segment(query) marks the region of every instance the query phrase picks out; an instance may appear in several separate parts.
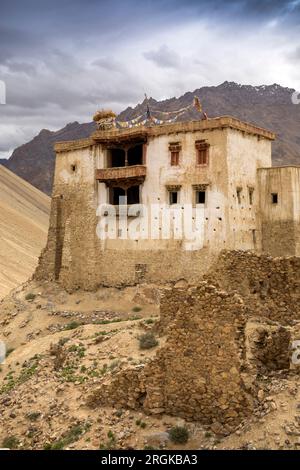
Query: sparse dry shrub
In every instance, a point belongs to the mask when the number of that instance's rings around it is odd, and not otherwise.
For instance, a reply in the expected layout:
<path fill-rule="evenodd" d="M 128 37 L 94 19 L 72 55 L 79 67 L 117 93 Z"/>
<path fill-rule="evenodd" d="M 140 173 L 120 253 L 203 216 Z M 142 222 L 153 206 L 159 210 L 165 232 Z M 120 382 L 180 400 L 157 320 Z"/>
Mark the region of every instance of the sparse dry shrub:
<path fill-rule="evenodd" d="M 170 439 L 173 443 L 178 444 L 184 444 L 188 442 L 189 436 L 189 432 L 187 428 L 182 426 L 175 426 L 171 428 L 169 432 Z"/>
<path fill-rule="evenodd" d="M 155 336 L 152 332 L 147 332 L 139 337 L 139 347 L 144 350 L 146 349 L 150 349 L 158 345 L 158 342 Z"/>

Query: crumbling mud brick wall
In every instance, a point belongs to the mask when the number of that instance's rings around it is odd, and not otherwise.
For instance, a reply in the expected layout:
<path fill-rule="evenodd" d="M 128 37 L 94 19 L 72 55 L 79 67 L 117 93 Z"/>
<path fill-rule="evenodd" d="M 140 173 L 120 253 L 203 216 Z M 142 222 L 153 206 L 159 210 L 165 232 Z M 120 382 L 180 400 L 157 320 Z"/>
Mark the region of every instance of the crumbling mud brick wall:
<path fill-rule="evenodd" d="M 245 314 L 248 318 L 253 317 L 259 317 L 268 319 L 272 321 L 278 322 L 283 325 L 290 325 L 300 319 L 300 257 L 291 257 L 275 258 L 265 255 L 257 255 L 252 252 L 238 251 L 224 251 L 220 255 L 217 261 L 205 277 L 208 281 L 213 283 L 220 288 L 232 293 L 238 293 L 243 299 L 246 307 Z"/>
<path fill-rule="evenodd" d="M 35 273 L 35 278 L 40 280 L 44 279 L 59 280 L 66 289 L 74 289 L 80 286 L 87 289 L 93 289 L 95 286 L 95 274 L 96 264 L 95 253 L 97 238 L 94 228 L 97 222 L 96 212 L 90 208 L 95 205 L 86 186 L 82 184 L 76 192 L 65 187 L 55 186 L 55 194 L 52 199 L 52 206 L 47 245 L 41 255 L 37 269 Z M 77 216 L 81 211 L 82 217 Z M 86 235 L 87 231 L 89 234 L 88 238 Z"/>
<path fill-rule="evenodd" d="M 45 279 L 54 280 L 58 279 L 61 262 L 62 248 L 60 240 L 63 238 L 63 232 L 61 220 L 62 218 L 62 213 L 61 198 L 57 195 L 56 197 L 52 197 L 47 243 L 46 247 L 42 251 L 39 259 L 39 263 L 34 276 L 37 279 Z"/>
<path fill-rule="evenodd" d="M 259 168 L 257 172 L 257 184 L 259 195 L 259 212 L 261 219 L 262 251 L 273 256 L 300 256 L 300 230 L 299 207 L 300 185 L 299 187 L 300 169 L 295 166 L 285 167 Z"/>
<path fill-rule="evenodd" d="M 145 412 L 153 414 L 165 413 L 212 425 L 221 432 L 229 432 L 246 416 L 251 412 L 253 405 L 252 398 L 246 390 L 242 378 L 245 354 L 243 333 L 245 326 L 245 319 L 243 302 L 238 295 L 233 296 L 204 282 L 198 286 L 187 290 L 173 288 L 166 290 L 161 300 L 162 331 L 167 335 L 166 343 L 157 353 L 154 359 L 144 367 L 121 372 L 110 382 L 103 386 L 88 399 L 89 404 L 116 405 L 134 408 L 143 408 Z"/>

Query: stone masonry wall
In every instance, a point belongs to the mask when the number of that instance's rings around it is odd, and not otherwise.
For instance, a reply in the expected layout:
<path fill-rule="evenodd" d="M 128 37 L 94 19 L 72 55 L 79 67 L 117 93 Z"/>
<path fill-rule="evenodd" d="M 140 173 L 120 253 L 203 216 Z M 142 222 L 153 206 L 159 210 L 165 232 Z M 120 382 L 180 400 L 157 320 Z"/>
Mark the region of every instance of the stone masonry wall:
<path fill-rule="evenodd" d="M 66 289 L 74 289 L 79 286 L 86 289 L 91 289 L 95 288 L 95 270 L 96 263 L 95 254 L 96 234 L 95 227 L 97 222 L 95 209 L 91 210 L 93 203 L 88 185 L 81 185 L 77 192 L 62 185 L 56 185 L 55 190 L 55 194 L 52 199 L 52 206 L 47 245 L 41 255 L 38 267 L 35 274 L 35 278 L 42 279 L 58 280 L 63 284 Z M 78 215 L 82 213 L 82 218 Z"/>
<path fill-rule="evenodd" d="M 299 223 L 293 220 L 277 220 L 273 221 L 263 221 L 262 226 L 262 241 L 263 239 L 262 248 L 263 252 L 273 256 L 294 256 L 298 255 L 298 244 L 300 228 Z"/>
<path fill-rule="evenodd" d="M 269 320 L 253 318 L 247 322 L 245 330 L 246 358 L 248 364 L 255 374 L 258 372 L 265 374 L 269 371 L 288 369 L 290 368 L 291 351 L 290 347 L 292 334 L 290 327 L 285 327 Z"/>
<path fill-rule="evenodd" d="M 248 318 L 255 316 L 261 318 L 265 318 L 283 325 L 289 325 L 300 319 L 300 257 L 293 257 L 275 258 L 265 255 L 256 255 L 251 252 L 237 251 L 224 251 L 220 255 L 217 261 L 211 268 L 209 272 L 205 277 L 208 281 L 220 288 L 232 293 L 237 293 L 242 297 L 246 307 L 245 314 Z"/>
<path fill-rule="evenodd" d="M 219 290 L 203 281 L 198 287 L 187 289 L 168 289 L 164 292 L 161 303 L 161 312 L 162 322 L 167 324 L 164 332 L 167 336 L 166 344 L 159 350 L 155 358 L 143 368 L 138 368 L 119 373 L 112 382 L 105 385 L 90 397 L 89 403 L 137 408 L 143 408 L 145 412 L 153 414 L 166 413 L 170 415 L 180 416 L 189 420 L 196 420 L 212 426 L 217 432 L 224 433 L 230 432 L 241 420 L 251 412 L 253 405 L 251 396 L 246 390 L 242 379 L 243 359 L 245 355 L 243 333 L 245 325 L 245 319 L 243 302 L 238 295 L 234 296 Z"/>
<path fill-rule="evenodd" d="M 61 263 L 62 249 L 63 235 L 62 216 L 61 212 L 62 208 L 61 202 L 61 198 L 58 196 L 51 199 L 51 208 L 49 226 L 47 242 L 46 246 L 42 251 L 39 259 L 39 263 L 35 273 L 35 279 L 42 279 L 57 280 L 59 276 Z"/>

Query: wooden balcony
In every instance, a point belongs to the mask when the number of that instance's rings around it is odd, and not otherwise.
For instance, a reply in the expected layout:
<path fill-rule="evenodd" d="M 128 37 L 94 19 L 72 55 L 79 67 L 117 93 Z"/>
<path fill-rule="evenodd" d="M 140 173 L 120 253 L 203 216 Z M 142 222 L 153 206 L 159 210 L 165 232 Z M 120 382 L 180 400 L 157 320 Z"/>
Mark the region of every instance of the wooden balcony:
<path fill-rule="evenodd" d="M 123 187 L 125 189 L 131 186 L 138 185 L 142 183 L 145 179 L 146 175 L 146 165 L 134 165 L 132 166 L 116 167 L 96 170 L 96 179 L 100 182 L 104 182 L 107 186 L 111 187 L 115 186 L 119 187 Z"/>

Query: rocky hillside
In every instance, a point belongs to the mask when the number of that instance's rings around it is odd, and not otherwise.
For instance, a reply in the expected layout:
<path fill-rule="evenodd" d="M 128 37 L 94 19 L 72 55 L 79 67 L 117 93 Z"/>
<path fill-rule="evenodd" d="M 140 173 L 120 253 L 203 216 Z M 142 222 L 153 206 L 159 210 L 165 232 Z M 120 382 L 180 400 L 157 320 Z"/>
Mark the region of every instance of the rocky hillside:
<path fill-rule="evenodd" d="M 35 268 L 41 250 L 46 242 L 50 205 L 50 198 L 11 172 L 0 165 L 0 299 L 13 288 L 25 281 L 31 276 Z"/>
<path fill-rule="evenodd" d="M 190 286 L 182 280 L 162 291 L 161 286 L 139 285 L 122 289 L 100 288 L 95 292 L 80 291 L 66 292 L 56 283 L 31 281 L 16 289 L 0 303 L 0 339 L 5 342 L 8 354 L 0 369 L 0 447 L 17 449 L 228 449 L 299 449 L 300 421 L 300 367 L 291 362 L 290 342 L 299 337 L 299 287 L 297 283 L 298 258 L 274 259 L 243 252 L 225 252 L 205 280 L 199 280 L 198 286 Z M 233 393 L 237 384 L 244 384 L 241 393 Z M 149 398 L 154 402 L 160 401 L 160 408 L 150 406 Z M 264 317 L 267 311 L 276 321 Z M 241 277 L 239 294 L 235 287 Z M 173 321 L 164 326 L 171 313 Z M 194 393 L 185 393 L 189 387 Z"/>
<path fill-rule="evenodd" d="M 264 85 L 256 87 L 248 85 L 240 85 L 233 82 L 225 82 L 219 86 L 203 87 L 187 93 L 178 98 L 172 98 L 162 101 L 157 101 L 151 98 L 150 103 L 151 107 L 156 110 L 173 111 L 186 106 L 191 103 L 194 95 L 199 97 L 203 105 L 203 109 L 212 117 L 223 115 L 233 115 L 239 118 L 267 128 L 277 133 L 277 140 L 274 144 L 273 151 L 273 165 L 300 164 L 300 137 L 299 133 L 300 119 L 300 105 L 292 104 L 291 97 L 294 90 L 275 84 L 268 86 Z M 50 194 L 52 183 L 54 167 L 54 159 L 53 144 L 57 141 L 77 139 L 87 137 L 94 128 L 94 123 L 81 124 L 75 122 L 56 132 L 44 130 L 30 142 L 16 149 L 6 164 L 10 169 L 46 193 Z M 128 108 L 119 115 L 122 120 L 135 117 L 146 110 L 146 101 L 133 108 Z M 181 115 L 181 120 L 197 119 L 199 114 L 195 111 Z"/>

